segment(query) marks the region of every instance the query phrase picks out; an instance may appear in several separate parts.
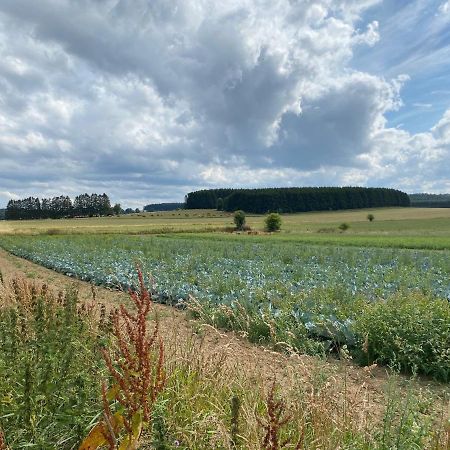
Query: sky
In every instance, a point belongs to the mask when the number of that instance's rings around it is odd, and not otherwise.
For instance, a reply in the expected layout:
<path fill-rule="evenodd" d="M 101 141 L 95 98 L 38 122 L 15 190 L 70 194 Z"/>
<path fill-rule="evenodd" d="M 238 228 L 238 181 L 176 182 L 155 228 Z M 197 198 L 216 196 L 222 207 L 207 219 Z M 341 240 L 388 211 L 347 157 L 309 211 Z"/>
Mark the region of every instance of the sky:
<path fill-rule="evenodd" d="M 383 186 L 413 192 L 450 193 L 450 0 L 226 0 L 24 0 L 0 0 L 0 208 L 9 200 L 29 196 L 50 197 L 63 194 L 73 197 L 84 192 L 106 193 L 124 207 L 142 207 L 148 203 L 180 201 L 192 190 L 219 187 L 319 186 Z"/>

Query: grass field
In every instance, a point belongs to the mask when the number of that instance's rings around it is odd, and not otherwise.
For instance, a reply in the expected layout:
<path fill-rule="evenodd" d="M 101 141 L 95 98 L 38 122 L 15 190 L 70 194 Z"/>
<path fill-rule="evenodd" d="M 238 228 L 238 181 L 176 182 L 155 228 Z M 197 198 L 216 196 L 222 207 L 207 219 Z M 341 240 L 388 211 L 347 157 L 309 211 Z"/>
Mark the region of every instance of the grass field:
<path fill-rule="evenodd" d="M 277 239 L 327 245 L 347 245 L 410 248 L 450 249 L 450 208 L 384 208 L 380 209 L 303 213 L 282 215 L 283 223 L 281 232 L 274 235 L 270 239 Z M 202 233 L 205 238 L 222 239 L 237 238 L 229 233 L 216 234 L 233 227 L 233 218 L 231 214 L 208 210 L 190 210 L 159 213 L 147 213 L 115 217 L 30 221 L 0 221 L 0 235 L 81 234 L 155 234 L 178 233 Z M 247 224 L 254 230 L 262 232 L 264 228 L 264 216 L 248 215 Z M 338 226 L 345 221 L 350 227 L 346 232 L 340 232 Z M 366 219 L 369 212 L 376 217 L 372 223 Z"/>

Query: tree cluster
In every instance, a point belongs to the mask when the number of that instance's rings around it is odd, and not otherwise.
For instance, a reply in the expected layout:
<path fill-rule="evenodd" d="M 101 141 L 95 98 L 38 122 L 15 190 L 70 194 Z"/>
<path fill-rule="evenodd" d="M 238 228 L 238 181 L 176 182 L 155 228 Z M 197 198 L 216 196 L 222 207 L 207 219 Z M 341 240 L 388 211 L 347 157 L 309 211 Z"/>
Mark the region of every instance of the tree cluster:
<path fill-rule="evenodd" d="M 141 212 L 139 208 L 134 208 L 136 209 L 131 208 L 127 208 L 121 213 L 126 214 L 132 214 L 139 213 Z"/>
<path fill-rule="evenodd" d="M 450 194 L 434 194 L 421 193 L 417 194 L 410 194 L 409 197 L 411 202 L 411 206 L 415 207 L 446 208 L 450 208 Z"/>
<path fill-rule="evenodd" d="M 220 205 L 226 211 L 242 210 L 253 213 L 264 214 L 269 212 L 288 213 L 311 211 L 352 209 L 394 206 L 410 206 L 410 201 L 407 194 L 398 190 L 385 188 L 341 187 L 305 187 L 303 188 L 275 188 L 253 189 L 220 189 L 202 190 L 189 193 L 186 197 L 185 208 L 190 209 L 198 208 L 215 209 Z"/>
<path fill-rule="evenodd" d="M 185 203 L 184 207 L 187 209 L 217 209 L 219 199 L 222 199 L 222 208 L 223 206 L 223 200 L 237 190 L 229 188 L 231 189 L 215 189 L 201 190 L 189 193 L 185 197 Z"/>
<path fill-rule="evenodd" d="M 99 215 L 108 215 L 112 213 L 110 201 L 106 194 L 90 194 L 85 193 L 76 197 L 73 203 L 68 196 L 59 196 L 51 198 L 44 198 L 41 200 L 36 197 L 30 197 L 23 199 L 9 201 L 5 212 L 5 219 L 10 220 L 45 219 L 51 218 L 54 219 L 61 218 L 65 218 L 78 216 L 83 217 L 87 217 Z"/>
<path fill-rule="evenodd" d="M 149 204 L 145 206 L 144 207 L 144 211 L 148 212 L 173 211 L 179 209 L 183 209 L 185 204 L 181 203 L 157 203 L 155 204 Z"/>

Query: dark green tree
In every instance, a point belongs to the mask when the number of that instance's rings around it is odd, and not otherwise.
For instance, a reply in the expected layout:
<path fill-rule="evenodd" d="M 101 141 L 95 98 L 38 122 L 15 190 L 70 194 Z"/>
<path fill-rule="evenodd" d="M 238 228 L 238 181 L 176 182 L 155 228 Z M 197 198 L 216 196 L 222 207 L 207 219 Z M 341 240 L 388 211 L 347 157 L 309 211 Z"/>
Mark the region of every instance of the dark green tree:
<path fill-rule="evenodd" d="M 282 222 L 280 214 L 276 213 L 270 213 L 265 219 L 265 227 L 266 231 L 272 232 L 280 230 Z"/>
<path fill-rule="evenodd" d="M 121 205 L 118 203 L 117 203 L 113 206 L 112 210 L 113 208 L 113 213 L 116 215 L 120 215 L 122 211 Z"/>
<path fill-rule="evenodd" d="M 244 226 L 245 225 L 246 219 L 244 211 L 240 210 L 236 210 L 234 214 L 234 222 L 237 230 L 242 230 Z"/>

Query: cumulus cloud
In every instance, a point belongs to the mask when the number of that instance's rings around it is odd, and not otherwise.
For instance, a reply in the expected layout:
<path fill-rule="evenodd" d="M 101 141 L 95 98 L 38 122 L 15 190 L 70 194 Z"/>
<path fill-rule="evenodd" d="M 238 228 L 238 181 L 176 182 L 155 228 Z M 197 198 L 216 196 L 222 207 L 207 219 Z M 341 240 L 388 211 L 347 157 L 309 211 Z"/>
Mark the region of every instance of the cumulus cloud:
<path fill-rule="evenodd" d="M 0 7 L 0 188 L 16 195 L 76 194 L 85 191 L 105 191 L 126 205 L 139 206 L 148 201 L 181 200 L 188 190 L 209 186 L 238 185 L 378 184 L 422 190 L 431 184 L 436 191 L 449 187 L 441 170 L 443 158 L 449 157 L 448 114 L 428 133 L 416 135 L 387 127 L 385 114 L 401 106 L 400 90 L 407 76 L 387 79 L 349 68 L 355 47 L 375 46 L 380 37 L 379 22 L 373 21 L 361 29 L 360 18 L 377 0 L 319 0 L 231 0 L 223 3 L 210 0 L 137 0 L 132 2 L 125 0 L 43 0 L 35 3 L 24 0 L 2 0 Z M 430 165 L 420 179 L 414 166 L 426 153 Z"/>

